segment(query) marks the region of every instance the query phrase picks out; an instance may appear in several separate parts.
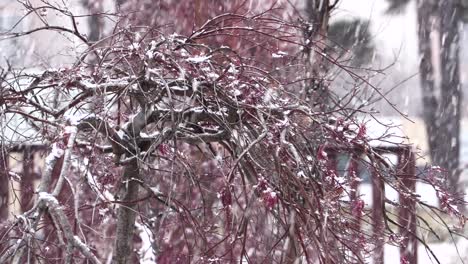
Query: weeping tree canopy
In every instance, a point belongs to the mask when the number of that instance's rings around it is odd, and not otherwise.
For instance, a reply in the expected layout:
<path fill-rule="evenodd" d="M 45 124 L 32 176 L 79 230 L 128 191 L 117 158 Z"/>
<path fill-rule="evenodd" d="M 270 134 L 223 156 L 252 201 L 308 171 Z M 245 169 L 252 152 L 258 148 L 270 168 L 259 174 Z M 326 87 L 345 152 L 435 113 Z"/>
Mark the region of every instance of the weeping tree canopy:
<path fill-rule="evenodd" d="M 365 123 L 357 121 L 353 114 L 366 110 L 352 104 L 352 98 L 362 96 L 359 85 L 352 86 L 345 96 L 332 98 L 330 111 L 324 113 L 300 97 L 306 83 L 317 76 L 310 75 L 303 49 L 311 49 L 362 84 L 365 80 L 320 50 L 314 50 L 314 43 L 303 38 L 304 26 L 280 19 L 271 11 L 260 13 L 227 13 L 211 18 L 188 35 L 165 34 L 156 26 L 133 26 L 117 23 L 110 36 L 92 44 L 75 28 L 45 26 L 39 30 L 53 30 L 81 40 L 87 47 L 72 66 L 31 73 L 24 69 L 4 69 L 1 81 L 1 103 L 2 133 L 2 152 L 7 152 L 19 144 L 46 144 L 44 170 L 31 208 L 9 222 L 2 223 L 0 242 L 0 262 L 52 259 L 69 263 L 84 261 L 102 263 L 110 259 L 114 263 L 134 263 L 141 261 L 212 263 L 246 262 L 289 263 L 300 259 L 310 263 L 363 263 L 382 241 L 401 247 L 402 238 L 387 223 L 378 242 L 366 229 L 355 228 L 359 218 L 368 219 L 369 212 L 360 196 L 349 197 L 353 184 L 360 179 L 356 173 L 339 173 L 334 165 L 332 148 L 348 150 L 381 180 L 422 207 L 437 210 L 419 201 L 419 197 L 402 184 L 402 180 L 388 161 L 372 148 Z M 66 9 L 25 5 L 27 16 L 34 16 L 39 8 L 50 8 L 73 21 L 75 17 Z M 454 208 L 456 201 L 445 196 L 445 211 L 465 220 Z M 439 195 L 447 195 L 435 172 L 428 182 L 435 186 Z M 19 38 L 38 29 L 19 33 L 4 33 L 1 38 Z M 398 208 L 403 206 L 397 201 L 382 200 L 382 210 L 387 202 Z M 22 176 L 8 171 L 11 182 Z M 244 46 L 232 45 L 234 39 L 242 42 Z M 385 140 L 387 135 L 380 135 L 378 140 Z"/>

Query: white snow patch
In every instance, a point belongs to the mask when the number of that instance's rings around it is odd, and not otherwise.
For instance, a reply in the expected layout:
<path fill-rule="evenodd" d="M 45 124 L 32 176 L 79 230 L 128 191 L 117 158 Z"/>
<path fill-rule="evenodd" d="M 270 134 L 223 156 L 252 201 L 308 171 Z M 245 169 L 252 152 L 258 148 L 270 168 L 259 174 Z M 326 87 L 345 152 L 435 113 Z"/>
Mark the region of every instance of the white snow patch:
<path fill-rule="evenodd" d="M 282 51 L 278 51 L 280 52 L 274 53 L 272 54 L 272 58 L 281 58 L 288 55 L 288 53 Z"/>
<path fill-rule="evenodd" d="M 75 235 L 74 237 L 75 243 L 77 243 L 81 248 L 85 248 L 89 250 L 90 251 L 92 250 L 90 249 L 89 248 L 86 244 L 82 242 L 81 238 Z"/>
<path fill-rule="evenodd" d="M 171 90 L 178 91 L 187 91 L 189 90 L 188 87 L 184 86 L 182 87 L 178 86 L 174 86 L 170 88 Z"/>
<path fill-rule="evenodd" d="M 212 57 L 210 56 L 196 56 L 198 57 L 193 57 L 185 59 L 188 61 L 186 62 L 197 63 L 201 63 L 206 61 L 210 59 Z"/>
<path fill-rule="evenodd" d="M 47 167 L 51 168 L 52 166 L 52 162 L 56 159 L 60 158 L 64 153 L 64 150 L 59 147 L 58 147 L 57 143 L 55 143 L 52 145 L 52 149 L 48 156 L 46 158 L 45 163 Z"/>
<path fill-rule="evenodd" d="M 146 226 L 138 223 L 135 223 L 135 225 L 139 234 L 141 240 L 142 240 L 141 244 L 141 248 L 139 250 L 140 262 L 138 263 L 145 264 L 156 264 L 156 257 L 153 251 L 153 247 L 154 239 L 153 239 L 151 230 Z"/>
<path fill-rule="evenodd" d="M 125 132 L 121 129 L 119 129 L 116 134 L 117 134 L 117 136 L 121 139 L 125 138 L 126 136 Z"/>
<path fill-rule="evenodd" d="M 75 126 L 67 126 L 64 128 L 64 132 L 68 134 L 77 133 L 77 127 Z"/>
<path fill-rule="evenodd" d="M 233 96 L 239 96 L 243 93 L 241 91 L 237 89 L 233 89 L 232 92 Z"/>
<path fill-rule="evenodd" d="M 128 49 L 131 51 L 136 50 L 140 48 L 140 44 L 138 43 L 132 43 L 132 44 L 128 46 Z"/>
<path fill-rule="evenodd" d="M 65 120 L 69 122 L 71 124 L 69 125 L 75 126 L 79 124 L 83 119 L 89 116 L 89 114 L 76 113 L 66 112 L 64 115 Z"/>
<path fill-rule="evenodd" d="M 154 51 L 152 50 L 148 50 L 146 53 L 146 55 L 150 60 L 154 58 Z"/>

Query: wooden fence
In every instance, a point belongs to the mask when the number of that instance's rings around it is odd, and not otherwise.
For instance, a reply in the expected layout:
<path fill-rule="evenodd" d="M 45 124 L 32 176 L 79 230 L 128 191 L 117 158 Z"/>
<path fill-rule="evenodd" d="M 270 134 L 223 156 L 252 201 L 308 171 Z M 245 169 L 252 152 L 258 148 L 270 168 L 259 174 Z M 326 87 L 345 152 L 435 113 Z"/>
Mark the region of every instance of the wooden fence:
<path fill-rule="evenodd" d="M 416 236 L 417 229 L 416 216 L 416 202 L 400 193 L 399 196 L 400 206 L 398 212 L 398 219 L 397 224 L 399 227 L 398 233 L 404 238 L 401 244 L 400 253 L 400 263 L 417 264 L 417 260 L 418 242 Z M 376 172 L 370 169 L 370 182 L 372 189 L 372 200 L 371 219 L 373 228 L 372 232 L 376 242 L 377 246 L 372 256 L 374 264 L 384 264 L 384 249 L 385 241 L 382 239 L 385 225 L 384 213 L 385 185 L 382 177 L 377 177 Z M 388 146 L 374 148 L 372 150 L 381 155 L 395 155 L 397 159 L 396 169 L 392 170 L 394 174 L 409 191 L 415 192 L 416 188 L 416 167 L 415 156 L 410 146 Z M 347 167 L 348 174 L 355 173 L 362 177 L 362 172 L 358 171 L 360 157 L 366 150 L 359 148 L 327 148 L 327 153 L 330 159 L 334 161 L 333 167 L 337 168 L 337 155 L 344 154 L 350 156 Z M 351 185 L 350 200 L 355 201 L 359 194 L 358 189 L 360 183 L 354 180 Z M 361 219 L 358 219 L 358 224 L 357 228 L 361 229 Z"/>

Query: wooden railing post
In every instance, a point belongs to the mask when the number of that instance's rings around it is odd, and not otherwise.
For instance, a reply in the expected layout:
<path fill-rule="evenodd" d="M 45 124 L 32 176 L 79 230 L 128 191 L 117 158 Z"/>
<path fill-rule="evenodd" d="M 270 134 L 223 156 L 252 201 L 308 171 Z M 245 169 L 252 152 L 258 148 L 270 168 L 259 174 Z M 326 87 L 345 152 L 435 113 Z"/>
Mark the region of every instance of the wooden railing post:
<path fill-rule="evenodd" d="M 357 158 L 357 154 L 353 153 L 350 157 L 348 168 L 348 174 L 351 182 L 350 185 L 351 190 L 350 191 L 350 200 L 353 201 L 357 199 L 359 194 L 358 190 L 359 186 L 359 175 Z"/>
<path fill-rule="evenodd" d="M 350 187 L 351 189 L 349 195 L 351 205 L 351 209 L 353 214 L 353 221 L 351 226 L 357 234 L 362 235 L 361 230 L 362 211 L 364 208 L 364 201 L 360 200 L 359 193 L 359 186 L 360 182 L 359 167 L 358 159 L 359 155 L 353 152 L 350 156 L 348 167 L 347 171 L 350 183 Z M 356 248 L 354 253 L 355 253 L 357 257 L 361 260 L 363 259 L 362 254 L 361 248 Z M 354 238 L 358 245 L 362 237 L 357 236 Z"/>
<path fill-rule="evenodd" d="M 32 206 L 32 200 L 34 192 L 34 152 L 28 146 L 23 149 L 22 175 L 20 185 L 20 197 L 21 211 L 24 212 L 28 211 Z"/>
<path fill-rule="evenodd" d="M 372 183 L 372 194 L 373 198 L 372 211 L 373 235 L 376 247 L 373 253 L 373 264 L 384 264 L 384 247 L 385 243 L 383 234 L 384 230 L 384 214 L 383 210 L 385 210 L 384 197 L 385 197 L 384 184 L 382 177 L 382 175 L 377 175 L 375 169 L 371 169 L 372 171 L 371 179 Z"/>
<path fill-rule="evenodd" d="M 417 229 L 416 216 L 416 201 L 400 193 L 399 198 L 401 206 L 398 214 L 400 227 L 400 234 L 403 238 L 402 245 L 400 249 L 400 254 L 401 262 L 404 263 L 417 264 L 417 254 L 418 248 L 416 236 Z M 399 156 L 398 167 L 397 173 L 399 173 L 398 177 L 406 188 L 413 193 L 416 191 L 415 159 L 414 154 L 410 148 L 406 148 Z"/>
<path fill-rule="evenodd" d="M 1 149 L 0 150 L 0 223 L 7 220 L 9 211 L 8 209 L 9 205 L 9 186 L 8 163 L 8 153 L 7 153 Z"/>

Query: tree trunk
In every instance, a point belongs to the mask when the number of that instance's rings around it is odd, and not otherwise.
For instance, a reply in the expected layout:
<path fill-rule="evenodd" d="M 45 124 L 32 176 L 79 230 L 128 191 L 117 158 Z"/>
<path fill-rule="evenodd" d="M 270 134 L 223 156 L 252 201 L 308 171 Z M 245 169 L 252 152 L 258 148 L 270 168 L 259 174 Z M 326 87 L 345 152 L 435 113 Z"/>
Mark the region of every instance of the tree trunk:
<path fill-rule="evenodd" d="M 423 105 L 423 116 L 425 122 L 431 160 L 433 165 L 437 165 L 447 171 L 452 194 L 459 191 L 458 185 L 460 174 L 459 166 L 460 122 L 461 117 L 460 113 L 462 94 L 461 95 L 459 60 L 459 34 L 460 12 L 456 1 L 450 0 L 440 1 L 418 0 L 417 10 L 418 22 L 419 51 L 421 56 L 420 67 L 420 77 Z M 429 36 L 436 28 L 439 30 L 441 51 L 434 51 L 431 46 L 433 42 Z M 436 93 L 434 61 L 440 62 L 441 75 L 440 94 Z M 439 60 L 432 60 L 432 56 L 437 56 Z"/>
<path fill-rule="evenodd" d="M 120 204 L 118 209 L 117 218 L 117 233 L 116 237 L 112 263 L 121 264 L 130 263 L 133 251 L 133 238 L 135 227 L 135 221 L 138 195 L 138 191 L 140 183 L 140 178 L 138 165 L 138 161 L 135 159 L 129 163 L 131 164 L 126 165 L 123 175 L 121 185 L 121 190 L 119 193 L 119 200 Z"/>
<path fill-rule="evenodd" d="M 309 60 L 308 60 L 311 76 L 311 82 L 306 89 L 305 94 L 305 100 L 313 105 L 317 105 L 324 110 L 328 108 L 330 96 L 329 86 L 326 79 L 326 76 L 329 70 L 329 64 L 324 55 L 327 51 L 327 44 L 326 39 L 328 35 L 328 25 L 330 14 L 330 5 L 329 0 L 308 0 L 306 3 L 306 12 L 309 19 L 310 26 L 306 33 L 306 44 L 311 45 L 308 51 Z"/>
<path fill-rule="evenodd" d="M 432 56 L 433 52 L 432 43 L 430 36 L 434 26 L 433 5 L 430 1 L 424 0 L 418 0 L 417 7 L 418 33 L 419 43 L 418 42 L 420 57 L 421 55 L 419 68 L 420 74 L 420 83 L 422 91 L 423 113 L 428 141 L 430 156 L 433 160 L 437 153 L 437 147 L 439 140 L 437 125 L 437 107 L 438 109 L 437 95 L 435 89 L 436 86 L 434 76 L 434 70 Z"/>
<path fill-rule="evenodd" d="M 96 13 L 98 13 L 102 11 L 101 4 L 94 1 L 86 0 L 82 0 L 82 4 L 86 10 L 87 9 L 90 13 L 90 15 L 88 18 L 88 28 L 89 26 L 88 35 L 88 40 L 91 42 L 95 42 L 99 40 L 100 40 L 102 32 L 103 26 L 102 20 L 100 15 Z"/>
<path fill-rule="evenodd" d="M 459 36 L 460 12 L 458 1 L 452 0 L 440 1 L 440 15 L 441 56 L 441 98 L 439 108 L 439 134 L 443 137 L 439 142 L 440 146 L 440 150 L 434 158 L 434 162 L 440 163 L 442 167 L 446 169 L 448 173 L 450 187 L 453 194 L 460 191 L 458 186 L 460 174 L 459 167 L 460 143 L 460 131 L 461 107 L 462 91 L 461 93 L 459 58 L 460 49 Z"/>

